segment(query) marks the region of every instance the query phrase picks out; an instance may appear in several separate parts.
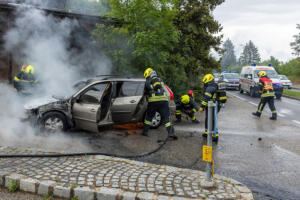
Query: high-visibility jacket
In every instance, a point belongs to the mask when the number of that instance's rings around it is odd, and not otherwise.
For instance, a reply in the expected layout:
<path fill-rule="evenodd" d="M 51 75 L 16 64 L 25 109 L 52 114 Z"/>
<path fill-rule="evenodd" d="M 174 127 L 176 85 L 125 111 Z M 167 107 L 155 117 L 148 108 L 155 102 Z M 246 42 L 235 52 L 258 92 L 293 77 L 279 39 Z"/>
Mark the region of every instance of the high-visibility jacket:
<path fill-rule="evenodd" d="M 218 85 L 213 81 L 210 82 L 205 84 L 204 92 L 203 94 L 203 98 L 201 102 L 201 107 L 207 107 L 208 105 L 208 101 L 212 101 L 211 100 L 215 102 L 217 97 L 217 91 Z"/>
<path fill-rule="evenodd" d="M 37 80 L 36 80 L 34 75 L 30 73 L 27 73 L 23 71 L 19 72 L 14 78 L 14 87 L 19 91 L 25 91 L 30 88 L 36 83 L 37 83 Z"/>
<path fill-rule="evenodd" d="M 154 77 L 148 77 L 146 80 L 145 87 L 145 91 L 148 98 L 148 102 L 166 101 L 168 101 L 168 98 L 165 91 L 164 86 L 163 80 L 156 76 Z"/>
<path fill-rule="evenodd" d="M 193 112 L 196 112 L 200 109 L 199 108 L 195 101 L 191 97 L 187 95 L 184 95 L 176 102 L 176 106 L 180 107 L 179 106 L 186 110 L 193 110 Z M 183 101 L 183 98 L 189 98 L 188 102 Z"/>
<path fill-rule="evenodd" d="M 261 95 L 261 97 L 267 97 L 276 95 L 274 93 L 274 91 L 272 81 L 272 80 L 265 76 L 266 77 L 261 77 L 259 80 L 259 84 L 261 91 L 260 89 Z"/>

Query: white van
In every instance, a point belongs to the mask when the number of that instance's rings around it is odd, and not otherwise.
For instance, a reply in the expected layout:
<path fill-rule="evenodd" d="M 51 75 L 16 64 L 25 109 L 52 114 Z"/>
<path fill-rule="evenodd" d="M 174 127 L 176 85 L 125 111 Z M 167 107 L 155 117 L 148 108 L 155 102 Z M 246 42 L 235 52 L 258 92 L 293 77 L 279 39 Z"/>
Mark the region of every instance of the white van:
<path fill-rule="evenodd" d="M 246 66 L 242 68 L 240 76 L 240 85 L 239 87 L 240 93 L 246 92 L 247 93 L 252 97 L 259 96 L 259 84 L 258 86 L 259 81 L 258 72 L 262 71 L 266 72 L 268 77 L 272 80 L 273 84 L 273 86 L 276 98 L 279 99 L 281 98 L 283 90 L 283 87 L 281 83 L 277 73 L 273 67 L 269 66 Z"/>

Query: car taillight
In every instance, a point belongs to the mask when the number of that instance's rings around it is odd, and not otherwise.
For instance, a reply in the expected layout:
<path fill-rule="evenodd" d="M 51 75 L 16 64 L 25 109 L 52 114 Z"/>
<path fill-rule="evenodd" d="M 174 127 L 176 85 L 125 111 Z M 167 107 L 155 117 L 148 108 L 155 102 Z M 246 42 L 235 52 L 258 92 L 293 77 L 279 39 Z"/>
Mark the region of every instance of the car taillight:
<path fill-rule="evenodd" d="M 166 85 L 165 86 L 165 87 L 169 93 L 170 99 L 171 100 L 175 99 L 174 98 L 174 95 L 170 88 Z"/>

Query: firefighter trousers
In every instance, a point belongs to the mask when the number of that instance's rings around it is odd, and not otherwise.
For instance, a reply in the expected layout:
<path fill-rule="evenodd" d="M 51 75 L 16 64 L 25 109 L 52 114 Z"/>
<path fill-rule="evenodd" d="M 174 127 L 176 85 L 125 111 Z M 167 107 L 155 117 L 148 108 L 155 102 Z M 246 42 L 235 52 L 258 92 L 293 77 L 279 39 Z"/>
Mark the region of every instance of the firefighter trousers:
<path fill-rule="evenodd" d="M 258 106 L 258 108 L 257 112 L 260 116 L 267 102 L 272 113 L 273 114 L 277 113 L 276 112 L 276 109 L 274 103 L 274 96 L 270 96 L 266 97 L 261 97 L 261 100 Z"/>
<path fill-rule="evenodd" d="M 148 103 L 145 120 L 144 122 L 143 133 L 145 135 L 147 135 L 147 133 L 152 124 L 152 120 L 154 117 L 156 112 L 159 112 L 161 116 L 162 124 L 164 124 L 167 130 L 169 136 L 174 136 L 174 129 L 171 123 L 170 118 L 170 114 L 168 101 L 157 101 L 155 102 L 148 102 Z"/>
<path fill-rule="evenodd" d="M 176 118 L 177 120 L 181 120 L 181 112 L 182 112 L 188 115 L 192 120 L 196 120 L 195 114 L 196 110 L 192 108 L 185 108 L 184 106 L 180 105 L 176 105 Z"/>
<path fill-rule="evenodd" d="M 207 132 L 208 128 L 208 107 L 205 107 L 205 129 Z M 214 130 L 215 126 L 215 107 L 213 107 L 212 112 L 212 131 Z M 218 112 L 220 111 L 221 107 L 222 106 L 218 105 Z"/>

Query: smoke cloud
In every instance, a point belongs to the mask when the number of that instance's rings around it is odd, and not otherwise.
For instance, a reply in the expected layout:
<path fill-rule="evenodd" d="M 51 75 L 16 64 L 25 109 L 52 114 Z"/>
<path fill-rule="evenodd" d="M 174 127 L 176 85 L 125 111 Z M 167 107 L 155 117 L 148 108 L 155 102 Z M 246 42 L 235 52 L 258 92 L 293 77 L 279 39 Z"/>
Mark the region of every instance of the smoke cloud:
<path fill-rule="evenodd" d="M 58 19 L 37 9 L 29 8 L 20 8 L 15 15 L 17 15 L 12 29 L 8 30 L 4 37 L 6 51 L 12 53 L 16 62 L 20 64 L 20 69 L 22 64 L 30 64 L 34 66 L 39 88 L 37 96 L 45 97 L 54 95 L 67 96 L 73 94 L 74 90 L 72 86 L 77 82 L 88 77 L 93 77 L 98 74 L 109 74 L 111 66 L 110 62 L 101 51 L 101 50 L 87 33 L 83 31 L 78 22 L 74 20 L 64 19 Z M 54 150 L 58 150 L 65 147 L 72 149 L 71 145 L 77 150 L 87 150 L 90 148 L 82 142 L 68 136 L 61 134 L 49 137 L 40 136 L 39 131 L 26 124 L 20 120 L 24 115 L 24 105 L 31 101 L 31 98 L 37 98 L 35 95 L 29 98 L 19 97 L 11 86 L 4 84 L 0 84 L 0 107 L 1 111 L 0 118 L 0 145 L 18 145 L 43 147 Z"/>

